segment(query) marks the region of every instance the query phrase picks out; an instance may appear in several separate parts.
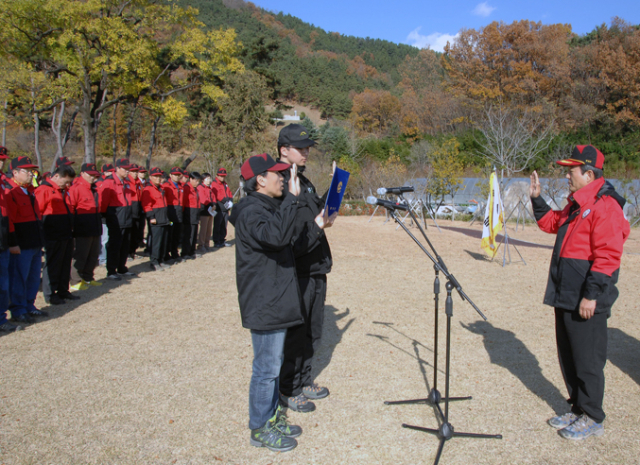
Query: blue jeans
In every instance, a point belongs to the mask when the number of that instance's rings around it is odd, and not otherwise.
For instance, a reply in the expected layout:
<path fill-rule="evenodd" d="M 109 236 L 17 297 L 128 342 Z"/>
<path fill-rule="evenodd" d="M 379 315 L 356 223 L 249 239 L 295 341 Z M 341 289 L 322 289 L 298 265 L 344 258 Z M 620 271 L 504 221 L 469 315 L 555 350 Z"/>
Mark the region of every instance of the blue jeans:
<path fill-rule="evenodd" d="M 6 314 L 9 302 L 9 271 L 10 253 L 8 249 L 0 253 L 0 326 L 6 322 Z"/>
<path fill-rule="evenodd" d="M 13 317 L 26 314 L 30 310 L 36 309 L 34 304 L 40 284 L 42 261 L 42 249 L 21 249 L 21 253 L 17 255 L 10 255 L 9 269 L 10 291 L 11 304 L 9 308 Z"/>
<path fill-rule="evenodd" d="M 275 413 L 279 398 L 279 379 L 280 371 L 283 360 L 283 353 L 286 329 L 265 331 L 252 330 L 251 334 L 254 353 L 253 368 L 249 393 L 249 429 L 255 429 L 262 427 Z"/>

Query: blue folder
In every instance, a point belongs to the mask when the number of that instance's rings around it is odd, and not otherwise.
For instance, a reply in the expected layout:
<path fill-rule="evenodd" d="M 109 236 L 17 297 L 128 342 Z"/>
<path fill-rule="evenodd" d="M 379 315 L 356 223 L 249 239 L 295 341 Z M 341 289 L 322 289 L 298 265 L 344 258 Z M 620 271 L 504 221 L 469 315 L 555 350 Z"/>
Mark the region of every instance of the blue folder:
<path fill-rule="evenodd" d="M 333 177 L 331 185 L 328 192 L 325 207 L 325 214 L 327 217 L 338 211 L 340 207 L 348 182 L 350 175 L 350 173 L 336 167 Z"/>

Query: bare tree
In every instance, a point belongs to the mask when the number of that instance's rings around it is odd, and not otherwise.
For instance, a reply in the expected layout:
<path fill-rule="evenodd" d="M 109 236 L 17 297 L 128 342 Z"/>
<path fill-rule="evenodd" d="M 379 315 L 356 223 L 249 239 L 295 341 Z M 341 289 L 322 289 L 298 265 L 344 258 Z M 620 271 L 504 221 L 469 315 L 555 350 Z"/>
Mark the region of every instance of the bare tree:
<path fill-rule="evenodd" d="M 481 147 L 481 154 L 503 172 L 501 178 L 504 178 L 505 170 L 508 177 L 527 169 L 536 156 L 548 148 L 553 138 L 553 132 L 555 120 L 548 120 L 541 114 L 529 109 L 523 110 L 507 107 L 504 103 L 486 107 L 477 126 L 484 137 L 478 141 Z"/>

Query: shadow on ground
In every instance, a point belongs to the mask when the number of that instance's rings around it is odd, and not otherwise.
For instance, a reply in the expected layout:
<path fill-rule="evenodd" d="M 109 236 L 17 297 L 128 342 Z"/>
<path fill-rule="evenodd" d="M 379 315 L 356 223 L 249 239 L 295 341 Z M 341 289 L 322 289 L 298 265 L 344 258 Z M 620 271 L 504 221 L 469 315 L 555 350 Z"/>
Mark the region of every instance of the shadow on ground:
<path fill-rule="evenodd" d="M 355 318 L 350 318 L 345 324 L 339 325 L 340 320 L 347 318 L 350 314 L 349 307 L 343 312 L 328 304 L 325 309 L 323 332 L 319 347 L 316 354 L 314 355 L 314 359 L 311 377 L 314 381 L 330 363 L 336 346 L 341 342 L 343 336 L 355 320 Z"/>
<path fill-rule="evenodd" d="M 544 401 L 558 414 L 565 413 L 567 408 L 566 400 L 557 387 L 545 378 L 535 355 L 528 350 L 524 343 L 517 338 L 513 332 L 497 328 L 485 321 L 478 321 L 467 326 L 461 323 L 461 326 L 471 332 L 482 336 L 485 348 L 490 357 L 491 363 L 505 368 L 522 382 L 525 387 Z"/>
<path fill-rule="evenodd" d="M 394 323 L 374 321 L 373 324 L 381 325 L 407 339 L 411 341 L 413 352 L 408 351 L 390 341 L 388 336 L 367 333 L 367 336 L 375 338 L 391 346 L 395 349 L 413 358 L 418 362 L 418 366 L 424 381 L 426 391 L 429 392 L 431 388 L 428 379 L 428 375 L 426 370 L 426 366 L 433 367 L 433 365 L 422 358 L 421 351 L 421 347 L 425 351 L 433 354 L 433 350 L 415 339 L 411 337 L 394 327 Z M 442 370 L 437 370 L 442 374 Z"/>
<path fill-rule="evenodd" d="M 467 250 L 464 251 L 467 253 L 473 258 L 478 261 L 484 261 L 489 262 L 492 260 L 485 255 L 478 253 L 477 253 Z"/>
<path fill-rule="evenodd" d="M 131 280 L 140 279 L 147 273 L 158 273 L 158 271 L 153 271 L 150 266 L 150 262 L 147 260 L 129 267 L 129 271 L 135 273 L 138 277 L 122 277 L 122 281 L 116 281 L 105 278 L 101 279 L 102 286 L 93 286 L 88 289 L 81 291 L 72 291 L 73 295 L 78 296 L 79 300 L 67 300 L 64 304 L 58 305 L 46 304 L 39 308 L 49 313 L 49 316 L 45 318 L 38 318 L 35 324 L 46 321 L 63 317 L 80 306 L 100 297 L 105 294 L 114 291 L 121 286 L 128 285 Z M 189 262 L 178 264 L 175 266 L 188 266 Z M 145 254 L 137 253 L 138 256 L 149 257 Z M 0 333 L 0 337 L 7 335 L 12 333 Z M 10 317 L 10 310 L 7 316 Z M 218 249 L 213 249 L 210 253 Z M 40 288 L 39 293 L 42 293 Z"/>
<path fill-rule="evenodd" d="M 633 379 L 636 384 L 640 385 L 640 341 L 629 335 L 617 328 L 608 328 L 608 360 L 631 378 Z"/>

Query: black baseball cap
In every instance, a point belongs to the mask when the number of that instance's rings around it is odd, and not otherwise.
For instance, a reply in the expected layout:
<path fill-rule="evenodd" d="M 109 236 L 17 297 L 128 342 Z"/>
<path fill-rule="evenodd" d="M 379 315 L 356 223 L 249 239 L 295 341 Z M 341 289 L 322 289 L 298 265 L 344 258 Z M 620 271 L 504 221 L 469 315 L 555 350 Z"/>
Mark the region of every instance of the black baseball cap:
<path fill-rule="evenodd" d="M 164 171 L 157 167 L 154 167 L 150 169 L 149 176 L 162 176 L 164 175 Z"/>
<path fill-rule="evenodd" d="M 131 163 L 130 163 L 129 159 L 123 158 L 116 161 L 116 167 L 118 168 L 122 168 L 128 170 L 132 167 Z"/>
<path fill-rule="evenodd" d="M 572 166 L 589 165 L 599 169 L 603 169 L 604 160 L 604 156 L 598 149 L 591 145 L 579 145 L 574 147 L 570 158 L 556 161 L 557 164 L 564 166 Z"/>
<path fill-rule="evenodd" d="M 63 156 L 56 159 L 55 166 L 57 168 L 61 166 L 67 165 L 71 165 L 75 163 L 75 162 L 70 160 L 66 157 Z"/>
<path fill-rule="evenodd" d="M 103 173 L 112 172 L 114 171 L 114 167 L 113 164 L 109 163 L 107 163 L 101 166 L 103 167 L 101 168 Z"/>
<path fill-rule="evenodd" d="M 272 171 L 277 172 L 286 170 L 292 167 L 291 165 L 284 163 L 278 163 L 269 155 L 265 153 L 265 154 L 256 155 L 249 158 L 241 167 L 241 175 L 245 181 L 250 179 L 257 175 L 266 171 Z"/>
<path fill-rule="evenodd" d="M 286 126 L 280 131 L 278 139 L 278 146 L 289 146 L 297 148 L 304 148 L 312 146 L 316 144 L 316 142 L 309 138 L 308 129 L 302 125 L 296 124 L 291 124 Z"/>
<path fill-rule="evenodd" d="M 9 152 L 7 148 L 3 146 L 0 146 L 0 160 L 8 159 L 8 152 Z"/>
<path fill-rule="evenodd" d="M 184 173 L 184 172 L 181 168 L 177 167 L 172 167 L 170 171 L 170 174 L 175 175 L 183 175 Z"/>
<path fill-rule="evenodd" d="M 81 172 L 85 172 L 90 175 L 95 176 L 100 176 L 100 173 L 97 168 L 96 164 L 92 163 L 83 163 L 81 166 Z"/>
<path fill-rule="evenodd" d="M 11 164 L 10 166 L 11 170 L 22 169 L 39 169 L 38 165 L 33 164 L 30 158 L 25 156 L 21 156 L 11 160 Z"/>

